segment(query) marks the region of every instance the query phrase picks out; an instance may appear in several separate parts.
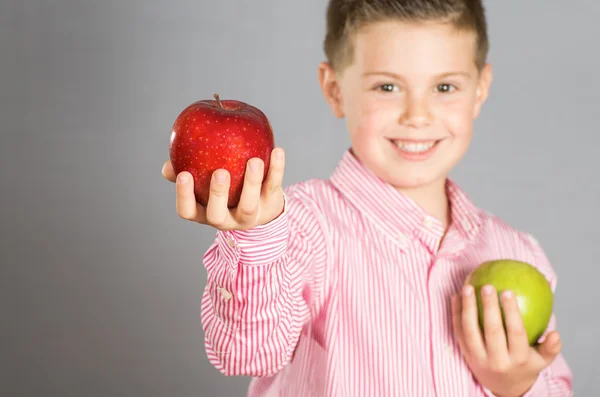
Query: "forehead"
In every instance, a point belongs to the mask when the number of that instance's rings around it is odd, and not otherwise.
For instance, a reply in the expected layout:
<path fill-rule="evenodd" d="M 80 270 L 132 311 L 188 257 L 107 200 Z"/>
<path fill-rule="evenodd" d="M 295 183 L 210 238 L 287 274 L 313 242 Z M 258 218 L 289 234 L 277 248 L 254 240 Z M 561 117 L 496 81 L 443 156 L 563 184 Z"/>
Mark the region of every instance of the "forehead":
<path fill-rule="evenodd" d="M 423 23 L 407 23 L 395 21 L 373 23 L 364 27 L 354 34 L 354 65 L 361 69 L 384 68 L 395 70 L 401 69 L 407 72 L 414 71 L 426 72 L 438 68 L 444 69 L 468 69 L 476 67 L 474 62 L 476 53 L 476 38 L 475 33 L 467 31 L 459 31 L 451 25 L 431 22 Z"/>

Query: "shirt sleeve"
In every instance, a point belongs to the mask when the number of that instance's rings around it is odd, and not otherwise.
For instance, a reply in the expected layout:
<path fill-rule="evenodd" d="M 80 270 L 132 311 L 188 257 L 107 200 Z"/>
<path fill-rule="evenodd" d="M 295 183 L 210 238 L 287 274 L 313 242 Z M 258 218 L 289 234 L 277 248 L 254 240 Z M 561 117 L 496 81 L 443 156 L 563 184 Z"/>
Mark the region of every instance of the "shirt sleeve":
<path fill-rule="evenodd" d="M 535 383 L 522 397 L 569 397 L 573 396 L 573 377 L 572 372 L 561 352 L 551 364 L 540 373 Z M 553 292 L 556 292 L 557 281 L 557 277 L 547 256 L 536 239 L 530 235 L 524 234 L 523 238 L 525 243 L 526 251 L 530 257 L 527 260 L 542 272 L 549 281 Z M 541 340 L 550 332 L 557 329 L 557 319 L 555 313 L 553 313 L 549 324 Z M 484 387 L 483 389 L 485 397 L 497 397 L 489 390 Z"/>
<path fill-rule="evenodd" d="M 324 271 L 327 259 L 327 245 L 322 225 L 313 207 L 307 204 L 292 191 L 286 193 L 283 213 L 270 223 L 244 231 L 217 231 L 215 240 L 202 258 L 207 272 L 207 282 L 202 301 L 202 323 L 205 334 L 205 345 L 209 361 L 225 375 L 268 376 L 280 370 L 292 357 L 303 326 L 309 320 L 312 301 L 308 298 L 317 294 L 306 294 L 307 290 L 322 291 L 324 287 L 310 281 L 321 278 L 314 275 Z"/>

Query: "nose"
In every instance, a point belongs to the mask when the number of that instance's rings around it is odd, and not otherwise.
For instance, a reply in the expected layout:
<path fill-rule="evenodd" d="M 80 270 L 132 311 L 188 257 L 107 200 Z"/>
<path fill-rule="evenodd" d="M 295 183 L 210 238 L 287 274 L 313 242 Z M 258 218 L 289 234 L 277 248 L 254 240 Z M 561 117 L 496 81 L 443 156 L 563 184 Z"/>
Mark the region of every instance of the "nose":
<path fill-rule="evenodd" d="M 407 98 L 405 108 L 399 120 L 402 125 L 406 127 L 421 128 L 431 125 L 433 120 L 433 116 L 425 97 L 417 98 L 419 97 L 413 97 L 411 98 Z"/>

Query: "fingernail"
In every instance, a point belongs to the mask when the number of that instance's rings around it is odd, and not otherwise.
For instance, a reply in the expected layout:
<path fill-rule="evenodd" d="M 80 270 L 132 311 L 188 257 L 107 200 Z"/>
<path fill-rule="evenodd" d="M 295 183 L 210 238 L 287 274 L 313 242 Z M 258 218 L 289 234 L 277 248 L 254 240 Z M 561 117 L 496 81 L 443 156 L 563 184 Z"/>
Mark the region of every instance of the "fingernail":
<path fill-rule="evenodd" d="M 283 159 L 283 152 L 280 150 L 276 150 L 275 153 L 275 157 L 278 161 L 279 160 Z"/>
<path fill-rule="evenodd" d="M 473 292 L 473 287 L 471 285 L 466 285 L 463 291 L 463 294 L 466 296 L 470 296 Z"/>
<path fill-rule="evenodd" d="M 493 287 L 489 285 L 487 285 L 483 287 L 482 291 L 484 295 L 491 295 L 491 294 L 493 291 Z"/>
<path fill-rule="evenodd" d="M 505 298 L 509 298 L 509 299 L 513 297 L 513 295 L 512 291 L 508 290 L 507 290 L 502 293 Z"/>
<path fill-rule="evenodd" d="M 187 175 L 179 175 L 178 180 L 180 184 L 184 184 L 188 182 L 189 179 Z"/>
<path fill-rule="evenodd" d="M 226 181 L 226 174 L 223 172 L 216 172 L 215 177 L 215 178 L 218 183 L 222 183 Z"/>

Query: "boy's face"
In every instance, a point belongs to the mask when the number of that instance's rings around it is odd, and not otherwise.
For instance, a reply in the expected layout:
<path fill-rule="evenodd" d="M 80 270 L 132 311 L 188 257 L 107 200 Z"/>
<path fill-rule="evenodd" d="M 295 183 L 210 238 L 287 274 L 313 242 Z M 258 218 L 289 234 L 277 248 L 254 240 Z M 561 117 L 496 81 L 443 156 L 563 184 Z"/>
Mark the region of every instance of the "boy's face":
<path fill-rule="evenodd" d="M 380 22 L 359 31 L 355 37 L 353 63 L 336 76 L 327 64 L 321 64 L 320 77 L 323 91 L 337 116 L 345 117 L 351 140 L 353 153 L 375 174 L 400 189 L 409 189 L 444 181 L 450 171 L 464 155 L 470 143 L 473 123 L 487 95 L 491 81 L 491 69 L 488 64 L 480 74 L 475 64 L 475 37 L 474 33 L 458 32 L 448 25 L 436 24 L 408 24 L 397 22 Z"/>

